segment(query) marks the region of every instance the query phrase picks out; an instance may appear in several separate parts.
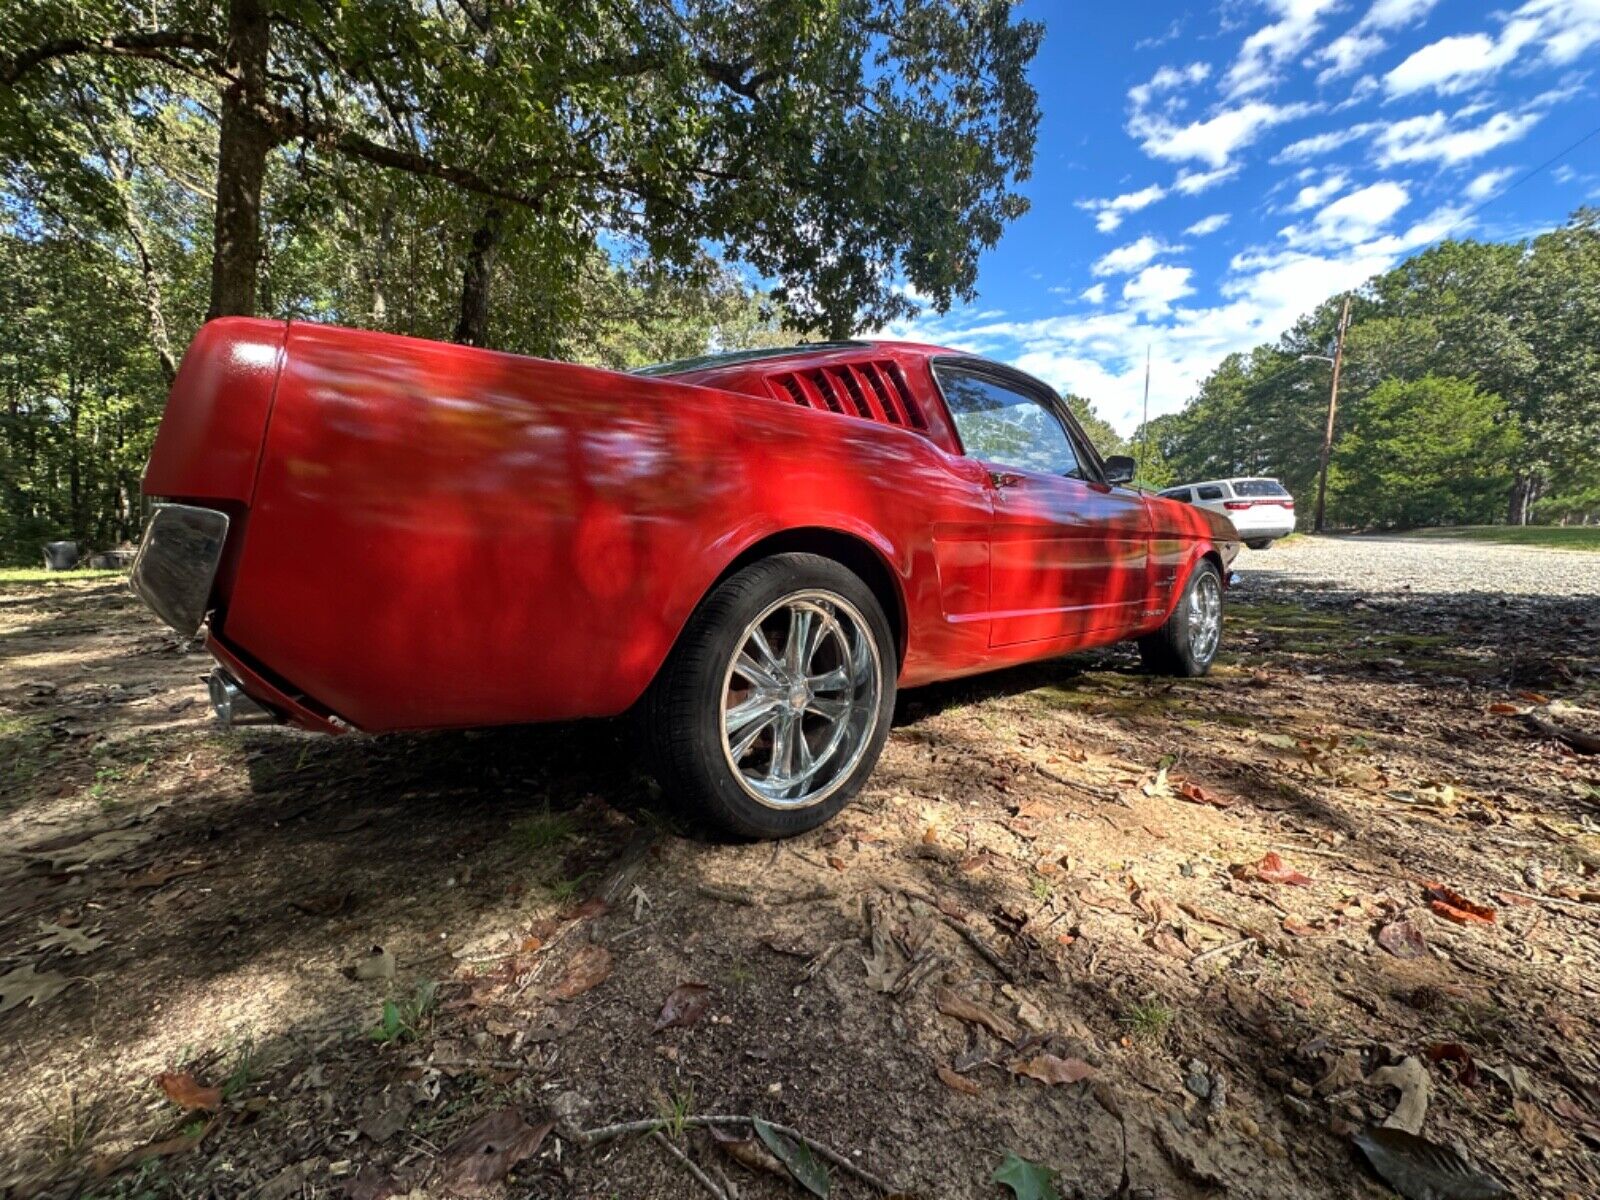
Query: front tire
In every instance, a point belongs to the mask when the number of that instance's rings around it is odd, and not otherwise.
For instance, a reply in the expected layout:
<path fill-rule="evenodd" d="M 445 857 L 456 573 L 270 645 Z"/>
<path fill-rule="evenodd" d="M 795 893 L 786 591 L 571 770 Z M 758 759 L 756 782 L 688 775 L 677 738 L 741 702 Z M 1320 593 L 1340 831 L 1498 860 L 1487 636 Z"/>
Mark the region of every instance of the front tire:
<path fill-rule="evenodd" d="M 1146 667 L 1155 673 L 1185 677 L 1200 677 L 1207 673 L 1219 648 L 1222 629 L 1222 588 L 1220 573 L 1210 560 L 1202 560 L 1195 568 L 1182 597 L 1163 626 L 1154 633 L 1138 639 L 1139 650 Z"/>
<path fill-rule="evenodd" d="M 877 598 L 860 578 L 837 562 L 814 555 L 789 552 L 750 565 L 721 583 L 695 611 L 648 696 L 646 713 L 656 769 L 667 792 L 694 802 L 717 826 L 739 837 L 784 838 L 819 826 L 849 802 L 873 769 L 888 736 L 895 695 L 896 659 L 892 631 Z"/>

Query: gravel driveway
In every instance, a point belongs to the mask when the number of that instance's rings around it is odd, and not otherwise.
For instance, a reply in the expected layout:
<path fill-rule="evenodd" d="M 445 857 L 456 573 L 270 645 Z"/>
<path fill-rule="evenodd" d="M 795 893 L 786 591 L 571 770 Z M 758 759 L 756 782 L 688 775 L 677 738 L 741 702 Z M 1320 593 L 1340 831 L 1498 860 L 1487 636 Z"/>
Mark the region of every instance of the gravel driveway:
<path fill-rule="evenodd" d="M 1280 580 L 1304 587 L 1327 582 L 1331 591 L 1428 594 L 1487 593 L 1497 595 L 1600 598 L 1600 554 L 1476 542 L 1396 537 L 1306 537 L 1274 545 L 1268 552 L 1242 550 L 1234 565 L 1245 589 L 1254 594 Z"/>

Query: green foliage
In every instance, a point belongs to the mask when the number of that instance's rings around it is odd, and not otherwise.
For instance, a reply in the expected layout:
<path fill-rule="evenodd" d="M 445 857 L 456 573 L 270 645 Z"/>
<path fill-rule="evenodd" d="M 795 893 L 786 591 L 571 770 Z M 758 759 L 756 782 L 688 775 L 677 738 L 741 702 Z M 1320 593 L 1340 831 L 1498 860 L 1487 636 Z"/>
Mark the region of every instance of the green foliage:
<path fill-rule="evenodd" d="M 1007 1151 L 1005 1159 L 991 1177 L 991 1181 L 1010 1188 L 1016 1200 L 1061 1200 L 1056 1184 L 1057 1172 L 1052 1168 L 1020 1157 L 1013 1152 Z"/>
<path fill-rule="evenodd" d="M 1362 402 L 1338 449 L 1330 482 L 1344 518 L 1365 525 L 1477 524 L 1491 519 L 1503 508 L 1507 466 L 1517 452 L 1522 438 L 1499 397 L 1479 391 L 1470 381 L 1428 374 L 1414 383 L 1392 378 L 1378 385 Z"/>
<path fill-rule="evenodd" d="M 433 1009 L 436 1001 L 437 983 L 430 981 L 419 984 L 413 995 L 386 1000 L 383 1005 L 378 1023 L 367 1031 L 367 1036 L 375 1042 L 386 1043 L 409 1040 L 416 1037 Z"/>
<path fill-rule="evenodd" d="M 1527 242 L 1496 244 L 1449 240 L 1412 257 L 1355 294 L 1345 348 L 1329 501 L 1329 520 L 1335 527 L 1524 518 L 1582 521 L 1600 515 L 1600 308 L 1600 213 L 1586 208 L 1561 228 Z M 1151 421 L 1151 435 L 1178 481 L 1239 475 L 1274 475 L 1311 509 L 1328 402 L 1329 363 L 1310 356 L 1331 355 L 1342 297 L 1331 297 L 1302 319 L 1275 344 L 1224 359 L 1183 412 Z M 1473 449 L 1433 415 L 1409 407 L 1447 403 L 1480 440 Z"/>
<path fill-rule="evenodd" d="M 244 272 L 261 315 L 329 321 L 433 338 L 465 337 L 511 351 L 621 367 L 880 324 L 913 313 L 912 290 L 941 310 L 973 294 L 979 255 L 1027 205 L 1015 186 L 1029 174 L 1038 110 L 1027 76 L 1041 27 L 1016 18 L 1012 0 L 870 0 L 849 4 L 707 0 L 690 5 L 386 3 L 274 0 L 0 0 L 0 562 L 34 560 L 40 541 L 66 537 L 98 547 L 132 536 L 139 525 L 138 480 L 175 360 L 219 295 L 219 278 Z M 261 165 L 257 253 L 228 258 L 214 228 L 239 205 L 219 161 L 249 125 Z M 255 21 L 270 70 L 240 72 L 238 23 Z M 481 337 L 462 318 L 473 295 L 487 312 Z"/>

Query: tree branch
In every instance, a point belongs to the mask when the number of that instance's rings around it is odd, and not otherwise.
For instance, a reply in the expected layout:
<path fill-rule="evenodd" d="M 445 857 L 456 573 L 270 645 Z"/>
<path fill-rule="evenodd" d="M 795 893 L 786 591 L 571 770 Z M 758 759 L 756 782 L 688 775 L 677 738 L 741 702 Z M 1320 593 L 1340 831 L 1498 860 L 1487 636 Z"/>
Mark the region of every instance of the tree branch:
<path fill-rule="evenodd" d="M 13 85 L 24 75 L 42 65 L 57 59 L 82 55 L 148 58 L 171 62 L 164 52 L 174 50 L 191 50 L 207 56 L 208 65 L 221 72 L 222 45 L 207 35 L 183 29 L 110 35 L 102 39 L 76 38 L 56 39 L 0 58 L 0 84 Z"/>

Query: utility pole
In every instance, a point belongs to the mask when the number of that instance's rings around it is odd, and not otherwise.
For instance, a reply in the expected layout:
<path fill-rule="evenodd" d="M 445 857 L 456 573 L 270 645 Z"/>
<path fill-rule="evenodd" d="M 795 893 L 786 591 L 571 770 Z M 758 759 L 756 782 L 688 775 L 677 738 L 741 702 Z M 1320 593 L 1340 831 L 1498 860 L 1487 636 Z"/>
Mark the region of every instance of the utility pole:
<path fill-rule="evenodd" d="M 1320 454 L 1318 491 L 1314 516 L 1313 532 L 1321 534 L 1324 530 L 1325 502 L 1329 463 L 1334 432 L 1343 349 L 1348 325 L 1351 298 L 1348 293 L 1344 300 L 1337 331 L 1335 351 L 1332 361 L 1332 380 L 1325 432 Z"/>

